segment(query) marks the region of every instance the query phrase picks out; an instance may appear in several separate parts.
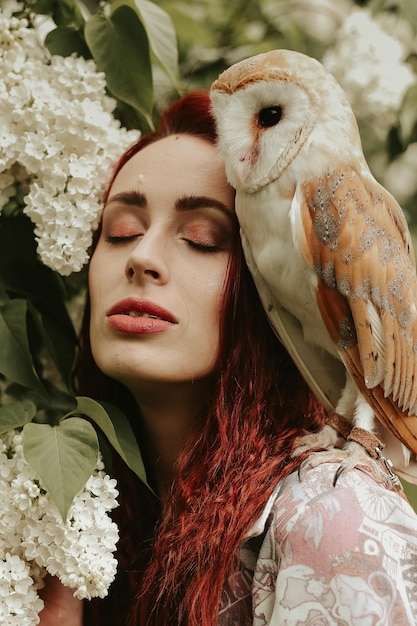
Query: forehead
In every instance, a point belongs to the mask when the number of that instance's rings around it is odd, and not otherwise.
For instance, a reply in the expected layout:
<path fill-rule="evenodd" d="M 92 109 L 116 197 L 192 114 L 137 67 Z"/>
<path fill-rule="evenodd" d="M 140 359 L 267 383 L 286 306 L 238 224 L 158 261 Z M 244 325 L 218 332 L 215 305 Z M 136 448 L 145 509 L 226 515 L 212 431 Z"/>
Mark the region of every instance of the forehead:
<path fill-rule="evenodd" d="M 149 145 L 134 155 L 119 171 L 112 185 L 111 195 L 127 188 L 142 188 L 148 191 L 153 187 L 162 191 L 167 184 L 172 190 L 198 194 L 207 193 L 233 196 L 233 192 L 227 181 L 223 162 L 215 145 L 204 139 L 183 134 L 178 134 L 161 139 Z"/>

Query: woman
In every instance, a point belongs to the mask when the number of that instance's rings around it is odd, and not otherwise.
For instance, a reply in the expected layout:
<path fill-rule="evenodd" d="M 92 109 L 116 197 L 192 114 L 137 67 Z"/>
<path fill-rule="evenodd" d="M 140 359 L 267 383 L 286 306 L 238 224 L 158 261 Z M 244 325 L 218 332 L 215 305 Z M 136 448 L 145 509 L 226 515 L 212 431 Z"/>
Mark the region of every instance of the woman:
<path fill-rule="evenodd" d="M 207 95 L 194 92 L 168 109 L 157 133 L 144 137 L 122 157 L 110 184 L 89 270 L 89 303 L 78 372 L 80 391 L 119 405 L 127 412 L 137 433 L 154 495 L 115 459 L 113 472 L 119 479 L 120 506 L 115 515 L 120 529 L 119 572 L 108 599 L 85 605 L 84 624 L 192 626 L 328 623 L 333 624 L 412 624 L 411 593 L 416 592 L 415 575 L 407 575 L 409 564 L 417 560 L 416 516 L 402 497 L 384 487 L 385 475 L 364 451 L 362 468 L 343 473 L 334 486 L 332 481 L 344 452 L 338 449 L 343 440 L 327 422 L 323 408 L 313 397 L 269 327 L 242 256 L 233 203 L 234 196 L 215 148 L 215 131 Z M 81 606 L 55 581 L 48 581 L 41 624 L 81 624 Z M 392 538 L 389 546 L 383 541 L 386 532 Z"/>

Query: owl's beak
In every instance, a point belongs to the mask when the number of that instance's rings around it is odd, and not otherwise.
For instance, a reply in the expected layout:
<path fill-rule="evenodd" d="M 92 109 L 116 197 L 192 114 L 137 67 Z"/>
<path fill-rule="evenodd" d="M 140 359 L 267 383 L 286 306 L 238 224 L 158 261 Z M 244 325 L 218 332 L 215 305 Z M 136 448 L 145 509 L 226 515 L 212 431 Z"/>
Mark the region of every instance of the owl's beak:
<path fill-rule="evenodd" d="M 251 176 L 253 172 L 258 159 L 258 155 L 257 151 L 252 151 L 241 157 L 235 162 L 233 169 L 234 178 L 236 179 L 232 184 L 233 186 L 238 187 L 245 187 L 249 185 Z"/>

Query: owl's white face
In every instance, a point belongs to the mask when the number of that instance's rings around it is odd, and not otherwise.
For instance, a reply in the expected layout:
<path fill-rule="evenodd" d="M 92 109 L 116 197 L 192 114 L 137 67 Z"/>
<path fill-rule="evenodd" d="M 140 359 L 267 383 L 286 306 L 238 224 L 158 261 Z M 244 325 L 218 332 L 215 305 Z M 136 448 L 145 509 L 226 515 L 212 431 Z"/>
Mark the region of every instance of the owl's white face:
<path fill-rule="evenodd" d="M 252 192 L 280 177 L 301 149 L 312 129 L 316 116 L 314 112 L 315 106 L 309 93 L 298 84 L 284 80 L 255 82 L 231 94 L 220 91 L 212 90 L 211 97 L 219 135 L 219 149 L 225 161 L 228 180 L 238 190 Z"/>

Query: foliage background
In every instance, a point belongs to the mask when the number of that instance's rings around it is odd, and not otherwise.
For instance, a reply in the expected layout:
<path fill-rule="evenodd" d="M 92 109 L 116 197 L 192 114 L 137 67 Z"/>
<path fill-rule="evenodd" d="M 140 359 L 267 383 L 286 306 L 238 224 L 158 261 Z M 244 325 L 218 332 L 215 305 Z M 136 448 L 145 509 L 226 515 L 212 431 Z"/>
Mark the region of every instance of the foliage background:
<path fill-rule="evenodd" d="M 151 128 L 167 103 L 182 93 L 195 88 L 207 88 L 223 69 L 243 58 L 275 48 L 295 49 L 322 60 L 326 52 L 334 46 L 339 29 L 353 9 L 367 9 L 373 18 L 388 25 L 391 33 L 404 44 L 405 60 L 417 73 L 417 3 L 413 0 L 228 0 L 160 0 L 155 3 L 145 0 L 25 0 L 22 11 L 46 37 L 46 45 L 52 53 L 66 56 L 74 53 L 94 59 L 99 69 L 105 72 L 109 93 L 119 101 L 116 114 L 127 128 L 139 128 L 145 132 Z M 0 301 L 8 322 L 18 312 L 21 319 L 26 318 L 27 334 L 25 346 L 21 346 L 48 398 L 40 399 L 29 383 L 20 384 L 12 377 L 6 396 L 19 400 L 30 398 L 36 406 L 28 420 L 51 422 L 74 406 L 71 376 L 72 360 L 76 344 L 74 325 L 74 305 L 85 286 L 85 270 L 64 278 L 42 265 L 37 258 L 32 224 L 17 211 L 23 198 L 16 198 L 13 209 L 2 213 L 0 233 Z M 398 196 L 405 211 L 413 237 L 417 229 L 417 74 L 394 118 L 387 122 L 366 114 L 358 117 L 366 156 L 377 178 Z M 10 382 L 6 367 L 0 355 L 0 381 Z M 405 486 L 417 510 L 417 488 Z M 51 364 L 45 372 L 44 357 L 45 349 L 55 370 L 51 377 Z M 27 302 L 27 308 L 17 310 L 17 300 Z"/>

